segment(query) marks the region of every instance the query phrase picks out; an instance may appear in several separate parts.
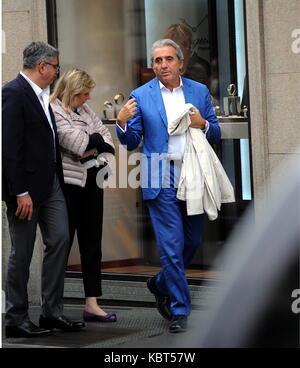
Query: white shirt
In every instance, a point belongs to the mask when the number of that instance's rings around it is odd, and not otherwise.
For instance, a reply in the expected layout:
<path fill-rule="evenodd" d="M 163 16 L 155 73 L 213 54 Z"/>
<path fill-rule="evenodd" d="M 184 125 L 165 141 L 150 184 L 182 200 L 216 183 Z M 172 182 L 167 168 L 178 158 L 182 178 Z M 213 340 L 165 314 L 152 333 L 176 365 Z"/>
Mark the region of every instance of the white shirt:
<path fill-rule="evenodd" d="M 49 86 L 44 89 L 41 88 L 31 80 L 22 72 L 20 72 L 20 73 L 25 80 L 29 83 L 39 100 L 44 111 L 52 131 L 54 143 L 54 149 L 55 147 L 55 135 L 51 118 L 49 110 L 50 89 L 50 87 Z M 23 193 L 16 195 L 18 196 L 23 196 L 28 194 L 28 192 Z M 55 155 L 55 150 L 54 153 Z"/>
<path fill-rule="evenodd" d="M 185 99 L 183 91 L 183 85 L 180 77 L 180 87 L 174 88 L 172 92 L 167 88 L 159 81 L 160 88 L 166 112 L 168 125 L 178 117 L 183 110 L 185 105 Z M 184 133 L 179 135 L 169 136 L 168 147 L 168 158 L 176 160 L 181 160 L 183 156 L 186 138 Z"/>

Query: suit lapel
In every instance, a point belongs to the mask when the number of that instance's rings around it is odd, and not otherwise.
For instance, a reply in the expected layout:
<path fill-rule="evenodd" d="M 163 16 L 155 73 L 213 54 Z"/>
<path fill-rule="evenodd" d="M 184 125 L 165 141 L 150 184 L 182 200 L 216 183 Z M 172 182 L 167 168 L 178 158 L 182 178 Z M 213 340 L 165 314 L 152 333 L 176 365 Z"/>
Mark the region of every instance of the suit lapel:
<path fill-rule="evenodd" d="M 32 102 L 40 114 L 44 122 L 51 131 L 51 129 L 48 119 L 40 102 L 37 96 L 32 88 L 28 82 L 19 74 L 17 78 L 22 85 L 25 90 L 26 90 L 26 94 L 28 97 Z M 53 120 L 53 112 L 51 116 L 53 122 L 54 118 Z"/>
<path fill-rule="evenodd" d="M 154 100 L 155 106 L 157 106 L 157 108 L 164 124 L 166 128 L 168 127 L 167 118 L 165 109 L 162 97 L 160 88 L 159 83 L 157 78 L 156 78 L 152 81 L 154 82 L 150 84 L 150 93 L 153 100 Z"/>
<path fill-rule="evenodd" d="M 60 154 L 59 145 L 59 141 L 57 132 L 57 128 L 54 114 L 50 104 L 49 105 L 49 111 L 51 119 L 54 132 L 55 140 L 56 161 L 59 160 Z"/>
<path fill-rule="evenodd" d="M 192 87 L 190 83 L 187 79 L 183 78 L 182 77 L 183 86 L 183 90 L 185 99 L 185 103 L 192 103 L 193 105 L 193 92 Z"/>
<path fill-rule="evenodd" d="M 57 134 L 57 130 L 55 118 L 53 111 L 49 102 L 49 111 L 52 123 L 53 129 L 55 133 L 56 136 Z M 48 119 L 47 120 L 48 122 Z M 49 126 L 49 123 L 48 124 Z"/>

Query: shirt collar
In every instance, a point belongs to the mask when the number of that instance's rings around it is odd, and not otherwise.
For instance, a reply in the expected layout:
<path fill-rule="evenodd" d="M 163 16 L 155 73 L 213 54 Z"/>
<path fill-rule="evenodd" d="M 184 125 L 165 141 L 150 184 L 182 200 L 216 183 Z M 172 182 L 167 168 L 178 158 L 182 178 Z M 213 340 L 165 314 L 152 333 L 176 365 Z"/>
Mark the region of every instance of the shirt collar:
<path fill-rule="evenodd" d="M 39 97 L 43 95 L 49 96 L 50 94 L 50 88 L 48 85 L 47 87 L 43 89 L 40 87 L 30 79 L 22 72 L 20 72 L 20 73 L 30 85 L 34 91 L 37 96 Z"/>
<path fill-rule="evenodd" d="M 164 86 L 160 80 L 159 79 L 159 84 L 161 91 L 163 89 L 167 89 L 168 91 L 168 88 Z M 180 77 L 180 85 L 174 89 L 180 88 L 184 85 L 183 84 L 181 76 Z"/>

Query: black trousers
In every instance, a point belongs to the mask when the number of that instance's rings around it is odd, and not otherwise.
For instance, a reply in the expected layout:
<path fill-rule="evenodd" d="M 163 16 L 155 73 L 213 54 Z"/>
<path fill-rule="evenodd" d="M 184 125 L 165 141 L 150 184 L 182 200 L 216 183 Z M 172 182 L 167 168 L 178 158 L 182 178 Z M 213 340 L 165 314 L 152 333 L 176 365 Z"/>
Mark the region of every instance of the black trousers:
<path fill-rule="evenodd" d="M 103 216 L 103 190 L 97 186 L 96 182 L 97 168 L 90 168 L 88 171 L 87 181 L 84 188 L 74 185 L 66 184 L 65 195 L 67 205 L 69 220 L 70 243 L 69 252 L 71 249 L 75 233 L 77 230 L 77 235 L 81 259 L 82 274 L 83 278 L 85 297 L 96 297 L 102 295 L 101 280 L 101 263 L 102 253 L 101 248 Z"/>
<path fill-rule="evenodd" d="M 7 203 L 7 215 L 12 246 L 8 264 L 8 270 L 6 288 L 6 324 L 12 326 L 21 324 L 25 321 L 29 320 L 28 309 L 28 300 L 27 285 L 29 278 L 30 265 L 32 257 L 35 242 L 37 225 L 39 225 L 45 247 L 42 268 L 42 278 L 41 282 L 42 290 L 42 313 L 44 317 L 53 317 L 57 318 L 63 314 L 63 300 L 64 278 L 67 261 L 69 239 L 67 210 L 65 200 L 57 177 L 55 174 L 52 191 L 47 200 L 41 204 L 34 206 L 31 220 L 21 220 L 15 216 L 16 207 L 15 203 Z"/>

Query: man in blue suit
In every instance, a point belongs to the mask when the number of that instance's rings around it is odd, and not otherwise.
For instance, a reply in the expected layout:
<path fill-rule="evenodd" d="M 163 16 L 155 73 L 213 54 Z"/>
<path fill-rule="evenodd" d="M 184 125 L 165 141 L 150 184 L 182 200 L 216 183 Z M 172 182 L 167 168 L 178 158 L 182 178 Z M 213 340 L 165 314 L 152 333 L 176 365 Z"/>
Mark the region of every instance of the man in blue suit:
<path fill-rule="evenodd" d="M 159 312 L 167 319 L 172 321 L 169 327 L 169 332 L 181 332 L 186 330 L 188 316 L 191 310 L 191 302 L 188 285 L 184 269 L 190 262 L 201 241 L 204 215 L 187 216 L 186 203 L 176 198 L 178 180 L 180 175 L 180 166 L 183 157 L 186 135 L 168 136 L 168 124 L 177 118 L 183 110 L 186 103 L 192 103 L 198 111 L 191 116 L 191 127 L 203 130 L 208 140 L 212 143 L 218 142 L 220 138 L 220 128 L 212 107 L 209 92 L 206 86 L 180 76 L 183 65 L 183 55 L 179 46 L 170 39 L 163 39 L 155 42 L 152 47 L 152 65 L 156 78 L 133 91 L 123 111 L 119 113 L 117 120 L 117 132 L 120 142 L 126 146 L 128 150 L 136 149 L 143 138 L 142 181 L 143 197 L 147 202 L 157 241 L 162 268 L 156 276 L 148 280 L 147 285 L 149 289 L 155 296 Z"/>

